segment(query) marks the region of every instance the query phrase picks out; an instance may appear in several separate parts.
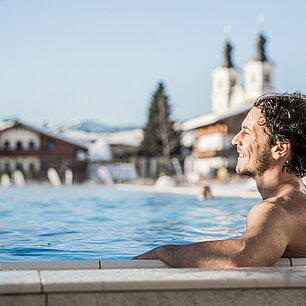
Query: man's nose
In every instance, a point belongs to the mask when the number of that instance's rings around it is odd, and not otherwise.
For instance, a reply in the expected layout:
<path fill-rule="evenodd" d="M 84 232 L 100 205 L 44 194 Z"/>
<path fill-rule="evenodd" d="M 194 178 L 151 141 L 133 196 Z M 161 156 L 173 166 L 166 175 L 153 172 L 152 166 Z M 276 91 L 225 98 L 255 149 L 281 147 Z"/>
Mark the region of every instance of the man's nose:
<path fill-rule="evenodd" d="M 233 138 L 231 142 L 233 146 L 234 145 L 235 146 L 239 144 L 240 140 L 239 141 L 239 136 L 240 132 L 238 132 Z"/>

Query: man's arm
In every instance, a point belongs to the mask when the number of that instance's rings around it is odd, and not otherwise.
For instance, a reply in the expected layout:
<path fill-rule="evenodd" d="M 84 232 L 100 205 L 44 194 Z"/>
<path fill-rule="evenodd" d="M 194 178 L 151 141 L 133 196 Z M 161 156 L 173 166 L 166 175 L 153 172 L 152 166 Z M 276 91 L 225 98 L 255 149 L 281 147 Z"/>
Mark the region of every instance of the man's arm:
<path fill-rule="evenodd" d="M 263 202 L 254 206 L 250 212 L 247 219 L 247 230 L 240 238 L 215 241 L 202 242 L 185 245 L 165 245 L 154 249 L 141 255 L 134 257 L 134 259 L 159 259 L 174 267 L 194 267 L 217 268 L 224 268 L 248 266 L 271 266 L 281 257 L 284 252 L 289 241 L 290 233 L 286 215 L 282 208 L 277 207 L 272 203 Z"/>

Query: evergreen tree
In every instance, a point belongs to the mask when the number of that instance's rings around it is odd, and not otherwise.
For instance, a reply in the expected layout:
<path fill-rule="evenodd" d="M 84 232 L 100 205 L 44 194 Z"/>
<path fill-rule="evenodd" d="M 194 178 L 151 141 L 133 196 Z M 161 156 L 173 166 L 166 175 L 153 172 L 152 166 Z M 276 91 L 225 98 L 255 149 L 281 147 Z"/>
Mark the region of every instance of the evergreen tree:
<path fill-rule="evenodd" d="M 171 156 L 176 153 L 178 153 L 180 140 L 180 131 L 174 128 L 175 122 L 170 120 L 170 115 L 171 111 L 167 96 L 165 95 L 165 91 L 163 83 L 159 83 L 158 87 L 152 98 L 148 113 L 148 119 L 144 129 L 144 138 L 140 147 L 141 150 L 148 153 L 153 156 L 159 156 L 163 158 L 163 170 L 166 174 L 170 174 L 171 162 Z"/>

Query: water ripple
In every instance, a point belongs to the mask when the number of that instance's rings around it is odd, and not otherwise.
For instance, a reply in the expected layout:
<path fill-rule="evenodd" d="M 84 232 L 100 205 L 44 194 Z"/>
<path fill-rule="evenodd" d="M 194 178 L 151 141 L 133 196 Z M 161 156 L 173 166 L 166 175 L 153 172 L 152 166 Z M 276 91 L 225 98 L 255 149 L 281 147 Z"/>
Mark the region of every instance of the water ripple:
<path fill-rule="evenodd" d="M 245 230 L 245 217 L 256 200 L 219 197 L 209 201 L 198 201 L 195 196 L 189 195 L 162 194 L 121 191 L 103 187 L 74 186 L 70 188 L 55 189 L 50 187 L 38 187 L 33 186 L 20 189 L 10 188 L 5 190 L 0 188 L 0 261 L 60 260 L 101 259 L 128 259 L 135 255 L 162 244 L 183 244 L 207 240 L 221 239 L 239 236 Z"/>

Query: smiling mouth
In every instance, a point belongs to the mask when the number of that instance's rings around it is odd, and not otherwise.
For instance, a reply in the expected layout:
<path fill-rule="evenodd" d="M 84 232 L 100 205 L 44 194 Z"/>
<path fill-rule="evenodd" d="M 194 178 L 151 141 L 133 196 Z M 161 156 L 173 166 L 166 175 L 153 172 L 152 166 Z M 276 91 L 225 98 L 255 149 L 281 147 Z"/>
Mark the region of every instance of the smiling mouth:
<path fill-rule="evenodd" d="M 246 156 L 246 154 L 242 153 L 238 153 L 238 157 L 241 158 L 245 158 Z"/>

